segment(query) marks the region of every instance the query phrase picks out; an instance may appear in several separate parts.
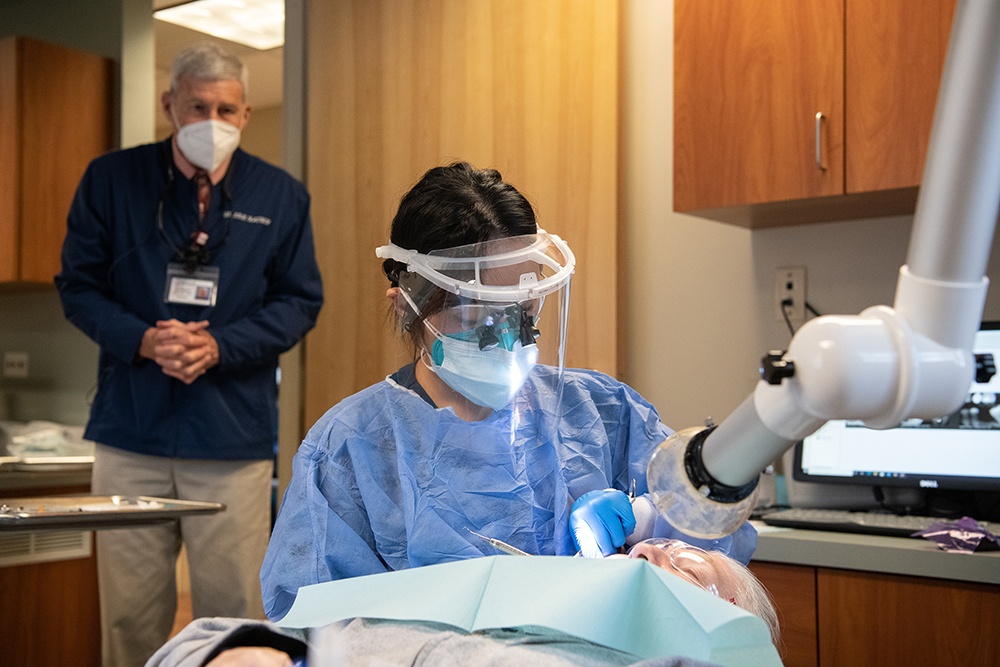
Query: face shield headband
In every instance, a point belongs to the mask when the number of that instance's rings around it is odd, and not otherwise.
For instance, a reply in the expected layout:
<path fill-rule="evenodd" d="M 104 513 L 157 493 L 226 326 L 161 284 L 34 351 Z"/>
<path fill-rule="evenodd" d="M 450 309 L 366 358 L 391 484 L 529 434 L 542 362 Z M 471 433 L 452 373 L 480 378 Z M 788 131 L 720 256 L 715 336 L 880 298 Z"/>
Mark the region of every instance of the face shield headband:
<path fill-rule="evenodd" d="M 568 245 L 557 236 L 539 230 L 536 234 L 502 238 L 475 244 L 434 251 L 424 254 L 392 244 L 376 247 L 376 256 L 383 259 L 392 259 L 407 266 L 407 271 L 416 273 L 434 285 L 452 294 L 483 302 L 517 303 L 538 299 L 558 290 L 567 284 L 574 270 L 575 258 Z M 518 271 L 518 265 L 537 267 L 537 270 Z M 496 280 L 497 274 L 517 280 Z"/>

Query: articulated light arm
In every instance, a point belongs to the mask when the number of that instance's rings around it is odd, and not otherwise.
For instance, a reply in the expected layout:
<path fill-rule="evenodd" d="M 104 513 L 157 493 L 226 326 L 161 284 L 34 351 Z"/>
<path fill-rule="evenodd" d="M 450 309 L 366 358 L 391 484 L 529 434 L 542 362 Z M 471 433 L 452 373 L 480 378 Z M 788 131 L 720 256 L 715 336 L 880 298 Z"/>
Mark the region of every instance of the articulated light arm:
<path fill-rule="evenodd" d="M 962 404 L 976 370 L 971 348 L 982 314 L 988 283 L 985 276 L 1000 204 L 1000 3 L 995 0 L 960 0 L 955 15 L 906 265 L 901 266 L 893 308 L 877 305 L 855 316 L 830 316 L 808 321 L 794 336 L 786 353 L 765 357 L 763 377 L 751 395 L 717 428 L 683 430 L 660 445 L 650 462 L 646 478 L 656 506 L 672 524 L 694 535 L 714 537 L 731 533 L 744 522 L 752 509 L 759 472 L 799 440 L 831 419 L 857 419 L 874 428 L 889 428 L 910 417 L 933 418 L 949 414 Z"/>

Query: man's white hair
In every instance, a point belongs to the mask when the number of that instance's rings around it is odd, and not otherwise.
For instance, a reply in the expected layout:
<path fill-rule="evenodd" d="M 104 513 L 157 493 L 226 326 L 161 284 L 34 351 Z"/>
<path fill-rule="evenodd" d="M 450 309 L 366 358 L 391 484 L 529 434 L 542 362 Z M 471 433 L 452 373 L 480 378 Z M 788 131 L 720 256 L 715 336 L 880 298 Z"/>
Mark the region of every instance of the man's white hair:
<path fill-rule="evenodd" d="M 180 79 L 187 78 L 202 81 L 234 80 L 241 82 L 243 89 L 243 98 L 245 102 L 248 91 L 249 74 L 246 65 L 236 56 L 222 47 L 212 42 L 200 42 L 185 48 L 178 52 L 173 60 L 170 87 L 171 95 L 177 92 Z"/>

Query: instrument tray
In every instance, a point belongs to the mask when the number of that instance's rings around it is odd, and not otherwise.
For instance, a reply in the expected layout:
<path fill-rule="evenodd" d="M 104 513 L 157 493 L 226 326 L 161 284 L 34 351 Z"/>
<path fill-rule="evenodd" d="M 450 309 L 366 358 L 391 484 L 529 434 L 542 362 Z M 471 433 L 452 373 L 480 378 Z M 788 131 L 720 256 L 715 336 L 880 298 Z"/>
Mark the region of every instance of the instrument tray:
<path fill-rule="evenodd" d="M 187 516 L 215 513 L 226 509 L 223 503 L 171 499 L 146 496 L 47 496 L 41 497 L 0 499 L 0 531 L 36 531 L 46 529 L 69 529 L 88 530 L 126 527 L 154 523 Z"/>

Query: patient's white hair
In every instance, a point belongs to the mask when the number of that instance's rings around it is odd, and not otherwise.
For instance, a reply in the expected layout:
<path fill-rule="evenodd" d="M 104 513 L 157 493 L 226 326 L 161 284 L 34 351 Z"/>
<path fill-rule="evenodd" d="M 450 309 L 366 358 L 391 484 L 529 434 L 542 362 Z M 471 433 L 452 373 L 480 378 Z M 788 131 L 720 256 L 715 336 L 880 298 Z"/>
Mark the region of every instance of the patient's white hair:
<path fill-rule="evenodd" d="M 727 564 L 736 582 L 728 596 L 734 604 L 762 619 L 769 628 L 774 645 L 779 647 L 780 637 L 780 630 L 778 617 L 771 595 L 748 567 L 726 555 L 716 551 L 709 551 L 710 556 Z M 724 591 L 719 591 L 723 597 L 727 597 Z"/>

